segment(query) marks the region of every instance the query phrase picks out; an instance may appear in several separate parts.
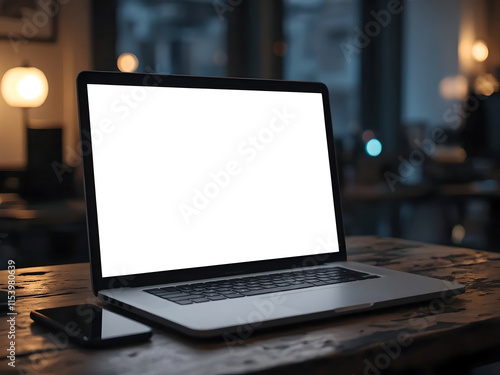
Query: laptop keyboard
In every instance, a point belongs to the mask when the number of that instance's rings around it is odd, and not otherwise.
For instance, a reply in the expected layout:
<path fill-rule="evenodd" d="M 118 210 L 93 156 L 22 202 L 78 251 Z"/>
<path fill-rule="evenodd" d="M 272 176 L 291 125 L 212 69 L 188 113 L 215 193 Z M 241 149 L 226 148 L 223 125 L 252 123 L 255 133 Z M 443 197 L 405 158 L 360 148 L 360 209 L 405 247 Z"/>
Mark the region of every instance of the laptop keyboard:
<path fill-rule="evenodd" d="M 363 280 L 381 277 L 375 275 L 352 270 L 341 267 L 332 267 L 309 270 L 296 271 L 239 278 L 208 282 L 204 282 L 159 288 L 149 289 L 145 290 L 145 292 L 181 305 L 238 298 L 285 291 Z"/>

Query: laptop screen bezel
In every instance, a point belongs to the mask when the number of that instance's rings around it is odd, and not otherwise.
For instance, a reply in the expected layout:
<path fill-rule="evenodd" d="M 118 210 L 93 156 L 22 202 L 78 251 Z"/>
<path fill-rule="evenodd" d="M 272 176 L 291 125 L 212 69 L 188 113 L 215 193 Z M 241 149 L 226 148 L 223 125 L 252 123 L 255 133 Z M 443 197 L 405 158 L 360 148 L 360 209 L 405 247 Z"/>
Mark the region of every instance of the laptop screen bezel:
<path fill-rule="evenodd" d="M 226 276 L 234 276 L 251 273 L 306 267 L 332 262 L 346 260 L 346 249 L 341 210 L 340 195 L 328 90 L 324 84 L 315 82 L 286 81 L 239 78 L 206 77 L 151 74 L 84 71 L 77 76 L 77 92 L 79 113 L 81 149 L 83 165 L 84 189 L 87 213 L 87 225 L 92 288 L 95 295 L 101 290 L 125 287 L 135 287 L 203 279 Z M 322 94 L 332 187 L 332 207 L 335 211 L 339 251 L 335 252 L 277 259 L 167 271 L 109 277 L 102 277 L 101 257 L 99 244 L 98 221 L 94 174 L 87 84 L 172 87 L 273 91 L 304 92 L 318 93 Z"/>

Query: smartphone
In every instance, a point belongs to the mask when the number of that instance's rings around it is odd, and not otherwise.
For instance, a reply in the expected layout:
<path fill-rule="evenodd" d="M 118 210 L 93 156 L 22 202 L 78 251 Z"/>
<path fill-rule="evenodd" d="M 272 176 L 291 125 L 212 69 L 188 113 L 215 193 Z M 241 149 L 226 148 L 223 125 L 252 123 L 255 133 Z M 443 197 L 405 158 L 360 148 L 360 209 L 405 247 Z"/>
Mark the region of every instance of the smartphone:
<path fill-rule="evenodd" d="M 153 329 L 143 324 L 113 312 L 92 304 L 81 304 L 31 311 L 30 316 L 34 321 L 66 335 L 69 340 L 86 347 L 105 347 L 129 344 L 136 342 L 145 341 L 151 338 Z"/>

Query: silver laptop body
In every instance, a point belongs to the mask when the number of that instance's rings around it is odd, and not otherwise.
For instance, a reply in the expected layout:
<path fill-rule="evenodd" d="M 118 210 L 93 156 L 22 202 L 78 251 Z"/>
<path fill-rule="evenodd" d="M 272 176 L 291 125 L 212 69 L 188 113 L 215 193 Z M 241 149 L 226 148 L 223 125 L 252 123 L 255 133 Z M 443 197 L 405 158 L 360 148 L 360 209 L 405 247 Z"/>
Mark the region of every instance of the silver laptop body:
<path fill-rule="evenodd" d="M 258 329 L 438 298 L 464 293 L 464 285 L 347 261 L 339 194 L 332 127 L 327 87 L 320 83 L 142 74 L 83 72 L 78 76 L 77 83 L 93 291 L 99 299 L 189 335 L 199 337 L 223 336 L 238 340 L 247 338 Z M 349 276 L 346 282 L 330 281 L 339 274 Z"/>

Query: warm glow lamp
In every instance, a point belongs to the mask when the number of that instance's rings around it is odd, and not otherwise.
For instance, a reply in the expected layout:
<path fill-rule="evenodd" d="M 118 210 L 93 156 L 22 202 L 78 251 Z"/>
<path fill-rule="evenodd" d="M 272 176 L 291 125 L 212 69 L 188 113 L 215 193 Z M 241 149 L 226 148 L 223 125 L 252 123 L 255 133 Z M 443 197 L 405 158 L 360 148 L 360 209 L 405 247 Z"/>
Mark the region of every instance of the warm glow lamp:
<path fill-rule="evenodd" d="M 485 42 L 481 40 L 477 40 L 473 45 L 472 50 L 472 55 L 474 59 L 478 62 L 482 62 L 486 60 L 489 54 L 489 51 L 487 46 Z"/>
<path fill-rule="evenodd" d="M 1 84 L 1 90 L 3 98 L 10 106 L 23 108 L 23 118 L 25 126 L 28 127 L 27 108 L 37 107 L 43 104 L 47 97 L 48 93 L 48 83 L 44 73 L 40 69 L 33 67 L 17 67 L 8 70 L 3 76 Z"/>
<path fill-rule="evenodd" d="M 28 108 L 39 107 L 44 103 L 48 94 L 48 83 L 44 73 L 38 68 L 26 66 L 11 68 L 3 75 L 0 86 L 2 95 L 6 103 L 11 106 L 21 108 L 26 135 L 26 166 L 19 190 L 25 198 L 36 199 L 59 194 L 62 190 L 63 186 L 56 178 L 51 166 L 52 162 L 62 163 L 62 128 L 32 128 L 28 118 Z"/>
<path fill-rule="evenodd" d="M 118 57 L 117 62 L 117 66 L 121 72 L 135 72 L 137 69 L 139 65 L 139 61 L 137 57 L 133 54 L 131 53 L 123 53 Z"/>

